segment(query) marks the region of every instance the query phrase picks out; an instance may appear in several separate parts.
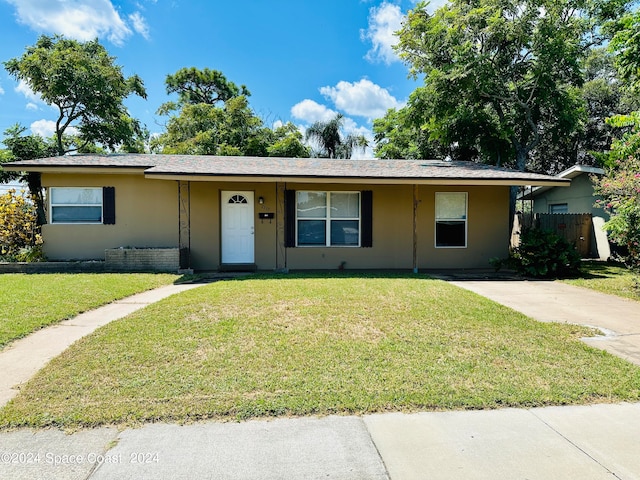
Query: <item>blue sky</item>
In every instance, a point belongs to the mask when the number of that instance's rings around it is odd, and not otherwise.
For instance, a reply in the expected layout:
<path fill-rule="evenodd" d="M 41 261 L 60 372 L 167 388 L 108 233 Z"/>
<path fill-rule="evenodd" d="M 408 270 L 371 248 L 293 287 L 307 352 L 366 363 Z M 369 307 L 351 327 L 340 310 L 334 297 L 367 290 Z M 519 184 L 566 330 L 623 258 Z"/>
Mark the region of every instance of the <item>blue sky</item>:
<path fill-rule="evenodd" d="M 165 92 L 164 77 L 185 66 L 221 70 L 233 83 L 246 85 L 251 92 L 250 105 L 267 124 L 291 121 L 302 129 L 317 120 L 325 120 L 340 112 L 346 116 L 346 130 L 371 137 L 372 119 L 383 116 L 387 108 L 402 106 L 418 83 L 406 77 L 408 70 L 392 51 L 393 31 L 398 29 L 404 15 L 416 3 L 411 0 L 386 1 L 358 0 L 281 0 L 242 2 L 206 0 L 0 0 L 0 62 L 19 56 L 43 34 L 60 34 L 81 40 L 99 39 L 127 75 L 138 74 L 144 81 L 148 95 L 148 100 L 131 99 L 126 102 L 131 114 L 145 123 L 152 133 L 159 133 L 166 118 L 155 115 L 158 106 L 170 99 Z M 34 133 L 50 135 L 57 113 L 1 69 L 0 74 L 0 133 L 18 122 Z"/>

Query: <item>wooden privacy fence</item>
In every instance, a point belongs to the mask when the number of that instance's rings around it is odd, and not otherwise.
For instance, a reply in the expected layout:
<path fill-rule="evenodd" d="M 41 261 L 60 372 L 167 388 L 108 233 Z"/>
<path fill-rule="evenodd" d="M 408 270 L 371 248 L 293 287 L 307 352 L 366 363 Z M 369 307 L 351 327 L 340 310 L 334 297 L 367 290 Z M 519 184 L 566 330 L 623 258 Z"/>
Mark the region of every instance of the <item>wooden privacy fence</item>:
<path fill-rule="evenodd" d="M 570 243 L 574 244 L 582 257 L 587 259 L 591 254 L 592 222 L 592 213 L 578 214 L 545 214 L 537 213 L 535 214 L 515 214 L 514 223 L 511 240 L 511 246 L 514 247 L 518 246 L 520 241 L 520 233 L 523 229 L 530 228 L 540 229 L 554 232 L 564 238 Z"/>

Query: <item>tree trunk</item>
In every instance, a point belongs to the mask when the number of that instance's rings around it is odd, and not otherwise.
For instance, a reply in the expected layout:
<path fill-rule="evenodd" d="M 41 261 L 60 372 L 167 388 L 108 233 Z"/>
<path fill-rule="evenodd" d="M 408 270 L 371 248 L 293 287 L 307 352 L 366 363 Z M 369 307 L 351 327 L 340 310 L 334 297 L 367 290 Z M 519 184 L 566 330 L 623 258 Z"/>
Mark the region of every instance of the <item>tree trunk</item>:
<path fill-rule="evenodd" d="M 46 218 L 44 206 L 44 199 L 42 189 L 40 173 L 33 172 L 29 172 L 26 178 L 28 187 L 33 201 L 36 208 L 37 222 L 38 228 L 42 225 L 46 224 Z"/>
<path fill-rule="evenodd" d="M 528 157 L 529 150 L 518 142 L 513 142 L 516 153 L 516 166 L 518 171 L 525 171 Z M 516 203 L 519 187 L 513 185 L 510 189 L 509 202 L 509 233 L 512 234 L 514 222 L 514 218 L 516 211 Z"/>
<path fill-rule="evenodd" d="M 521 145 L 515 145 L 516 155 L 516 166 L 517 170 L 524 172 L 525 171 L 527 162 L 529 149 Z"/>

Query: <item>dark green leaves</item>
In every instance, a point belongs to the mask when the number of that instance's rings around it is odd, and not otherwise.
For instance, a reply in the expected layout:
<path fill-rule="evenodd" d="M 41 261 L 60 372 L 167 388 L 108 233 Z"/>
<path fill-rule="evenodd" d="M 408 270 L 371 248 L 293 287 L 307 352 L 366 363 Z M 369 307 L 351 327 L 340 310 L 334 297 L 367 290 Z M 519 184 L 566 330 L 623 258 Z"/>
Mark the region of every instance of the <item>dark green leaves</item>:
<path fill-rule="evenodd" d="M 129 141 L 141 129 L 129 115 L 123 104 L 124 99 L 133 94 L 146 98 L 146 93 L 142 80 L 137 76 L 125 78 L 120 67 L 97 40 L 84 43 L 58 36 L 41 36 L 35 45 L 28 47 L 22 56 L 5 62 L 5 68 L 15 79 L 23 81 L 48 104 L 57 107 L 56 136 L 58 154 L 62 155 L 68 151 L 82 149 L 88 144 L 100 144 L 111 149 Z M 63 136 L 71 127 L 78 128 L 79 134 L 73 146 L 66 145 Z"/>

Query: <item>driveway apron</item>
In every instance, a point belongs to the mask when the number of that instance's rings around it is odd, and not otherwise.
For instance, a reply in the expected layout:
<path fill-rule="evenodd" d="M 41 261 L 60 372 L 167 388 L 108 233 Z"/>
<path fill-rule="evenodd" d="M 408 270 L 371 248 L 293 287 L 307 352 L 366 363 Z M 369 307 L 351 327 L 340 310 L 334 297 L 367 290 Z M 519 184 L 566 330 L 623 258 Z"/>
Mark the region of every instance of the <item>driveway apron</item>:
<path fill-rule="evenodd" d="M 585 343 L 605 350 L 635 364 L 640 365 L 640 302 L 605 294 L 555 281 L 509 280 L 452 279 L 444 274 L 438 277 L 460 287 L 474 292 L 511 308 L 539 321 L 548 322 L 570 323 L 595 327 L 601 330 L 602 335 L 583 339 Z"/>

